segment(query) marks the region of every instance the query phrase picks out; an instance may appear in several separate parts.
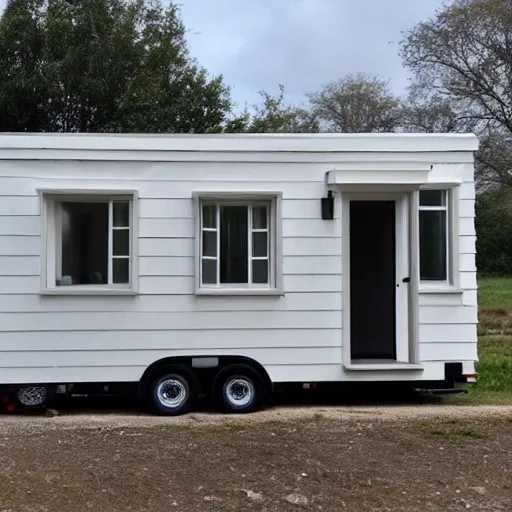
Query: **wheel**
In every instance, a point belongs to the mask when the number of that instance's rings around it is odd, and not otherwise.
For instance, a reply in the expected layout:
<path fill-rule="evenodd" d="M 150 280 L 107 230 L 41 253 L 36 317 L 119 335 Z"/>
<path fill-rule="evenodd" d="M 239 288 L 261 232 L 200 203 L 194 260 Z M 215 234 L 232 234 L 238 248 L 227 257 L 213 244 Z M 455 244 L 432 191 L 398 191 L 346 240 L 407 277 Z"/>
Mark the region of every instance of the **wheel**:
<path fill-rule="evenodd" d="M 153 410 L 159 414 L 173 416 L 184 414 L 191 408 L 197 399 L 198 389 L 198 384 L 196 376 L 188 367 L 177 365 L 165 369 L 165 372 L 156 377 L 150 385 L 149 390 L 148 397 Z"/>
<path fill-rule="evenodd" d="M 249 366 L 243 365 L 232 365 L 221 370 L 215 379 L 214 384 L 214 396 L 216 403 L 224 412 L 233 413 L 247 413 L 256 411 L 262 406 L 265 394 L 265 387 L 264 382 L 261 376 L 256 370 Z"/>
<path fill-rule="evenodd" d="M 16 397 L 19 403 L 24 407 L 28 408 L 37 407 L 41 407 L 47 404 L 49 397 L 49 392 L 46 386 L 27 386 L 18 389 L 16 393 Z"/>

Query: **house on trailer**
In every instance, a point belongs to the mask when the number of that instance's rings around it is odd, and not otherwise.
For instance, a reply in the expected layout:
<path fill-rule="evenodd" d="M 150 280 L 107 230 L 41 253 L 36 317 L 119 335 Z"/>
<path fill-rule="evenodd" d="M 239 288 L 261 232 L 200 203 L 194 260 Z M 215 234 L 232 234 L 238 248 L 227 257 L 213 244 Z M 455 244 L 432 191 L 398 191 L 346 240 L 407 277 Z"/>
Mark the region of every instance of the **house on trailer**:
<path fill-rule="evenodd" d="M 473 155 L 478 143 L 474 135 L 363 134 L 146 136 L 142 135 L 6 134 L 0 136 L 0 385 L 14 390 L 22 405 L 38 404 L 53 386 L 62 392 L 74 385 L 135 383 L 145 400 L 161 413 L 178 414 L 191 408 L 199 392 L 210 394 L 228 411 L 256 410 L 278 383 L 311 383 L 356 381 L 399 381 L 421 388 L 452 388 L 455 381 L 474 380 L 477 351 L 477 288 L 475 266 Z"/>

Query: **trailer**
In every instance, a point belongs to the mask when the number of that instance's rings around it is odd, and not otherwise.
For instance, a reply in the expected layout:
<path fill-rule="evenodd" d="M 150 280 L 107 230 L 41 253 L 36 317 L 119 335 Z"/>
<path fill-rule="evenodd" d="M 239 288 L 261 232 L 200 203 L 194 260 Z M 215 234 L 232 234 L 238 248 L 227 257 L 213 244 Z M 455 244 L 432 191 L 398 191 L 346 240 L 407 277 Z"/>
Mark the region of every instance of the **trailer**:
<path fill-rule="evenodd" d="M 477 295 L 474 211 L 474 154 L 479 142 L 472 134 L 335 134 L 169 135 L 39 134 L 0 134 L 0 387 L 13 392 L 23 406 L 41 405 L 52 394 L 90 386 L 108 389 L 126 385 L 158 414 L 181 415 L 193 407 L 199 394 L 211 396 L 223 411 L 243 413 L 259 409 L 279 384 L 316 385 L 347 382 L 401 383 L 424 389 L 453 389 L 457 382 L 474 382 L 477 357 Z"/>

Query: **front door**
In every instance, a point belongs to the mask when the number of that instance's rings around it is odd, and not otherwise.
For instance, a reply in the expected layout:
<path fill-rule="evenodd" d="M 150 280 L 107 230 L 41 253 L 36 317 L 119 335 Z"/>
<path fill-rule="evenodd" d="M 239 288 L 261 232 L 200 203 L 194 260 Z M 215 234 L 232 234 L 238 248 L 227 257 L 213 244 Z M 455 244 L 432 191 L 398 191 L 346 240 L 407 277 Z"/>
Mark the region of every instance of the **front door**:
<path fill-rule="evenodd" d="M 403 283 L 406 259 L 406 224 L 405 197 L 376 200 L 350 200 L 348 204 L 349 221 L 350 281 L 349 305 L 350 313 L 350 348 L 351 360 L 379 361 L 386 360 L 402 361 L 407 360 L 407 337 L 408 297 L 406 291 L 407 284 Z"/>

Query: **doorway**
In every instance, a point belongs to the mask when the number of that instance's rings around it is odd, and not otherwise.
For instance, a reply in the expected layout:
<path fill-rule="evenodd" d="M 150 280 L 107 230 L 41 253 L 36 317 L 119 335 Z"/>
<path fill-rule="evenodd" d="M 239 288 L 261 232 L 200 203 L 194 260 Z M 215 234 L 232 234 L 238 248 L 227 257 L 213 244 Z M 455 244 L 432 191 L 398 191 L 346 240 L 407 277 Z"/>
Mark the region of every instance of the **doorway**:
<path fill-rule="evenodd" d="M 348 289 L 345 293 L 348 309 L 347 319 L 349 325 L 345 327 L 345 338 L 350 344 L 350 362 L 354 364 L 361 363 L 365 364 L 389 362 L 409 362 L 408 339 L 408 206 L 407 196 L 400 194 L 384 194 L 380 197 L 370 197 L 363 194 L 353 194 L 345 202 L 344 209 L 348 234 L 345 247 L 348 253 L 349 264 L 346 268 Z"/>

